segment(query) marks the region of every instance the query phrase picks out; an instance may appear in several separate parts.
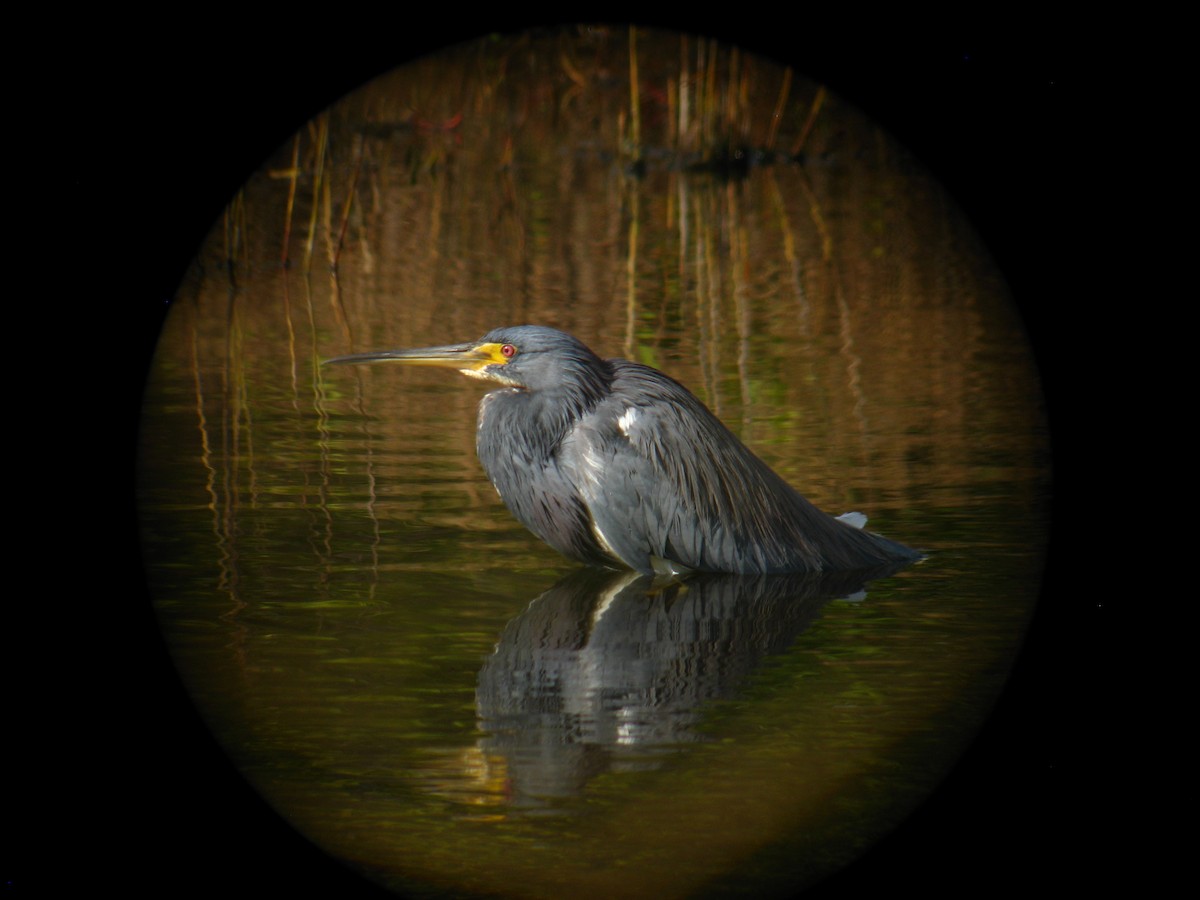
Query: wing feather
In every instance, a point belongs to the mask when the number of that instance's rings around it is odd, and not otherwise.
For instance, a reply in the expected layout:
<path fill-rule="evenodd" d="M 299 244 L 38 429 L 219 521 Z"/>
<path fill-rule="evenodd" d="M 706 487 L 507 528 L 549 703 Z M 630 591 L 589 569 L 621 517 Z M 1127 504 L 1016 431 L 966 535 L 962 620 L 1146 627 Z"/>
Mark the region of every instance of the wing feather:
<path fill-rule="evenodd" d="M 607 546 L 629 566 L 650 573 L 664 560 L 698 571 L 791 572 L 867 566 L 892 557 L 889 541 L 854 527 L 853 520 L 839 521 L 814 507 L 747 448 L 686 389 L 658 371 L 633 363 L 613 360 L 616 376 L 611 394 L 577 424 L 563 444 L 559 460 Z"/>

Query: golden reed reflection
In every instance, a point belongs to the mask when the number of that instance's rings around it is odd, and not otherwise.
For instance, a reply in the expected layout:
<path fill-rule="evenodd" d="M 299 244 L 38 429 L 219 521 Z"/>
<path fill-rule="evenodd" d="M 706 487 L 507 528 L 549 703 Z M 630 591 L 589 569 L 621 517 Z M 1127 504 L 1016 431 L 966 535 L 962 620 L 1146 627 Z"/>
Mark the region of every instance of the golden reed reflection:
<path fill-rule="evenodd" d="M 190 359 L 201 464 L 226 558 L 237 512 L 277 490 L 297 498 L 312 517 L 312 550 L 333 560 L 341 482 L 352 469 L 357 504 L 375 525 L 371 567 L 380 566 L 380 502 L 398 500 L 440 528 L 507 528 L 473 456 L 475 391 L 429 379 L 367 373 L 329 385 L 319 359 L 366 348 L 413 346 L 472 338 L 499 324 L 537 322 L 572 331 L 604 355 L 626 355 L 659 367 L 689 386 L 754 449 L 822 507 L 869 507 L 873 518 L 895 516 L 939 485 L 960 485 L 978 478 L 980 424 L 994 432 L 989 452 L 1032 460 L 1041 437 L 1036 380 L 1007 297 L 973 234 L 924 173 L 872 125 L 814 83 L 711 42 L 650 32 L 625 35 L 612 31 L 533 37 L 472 45 L 406 67 L 367 86 L 301 129 L 233 200 L 180 291 L 159 352 L 163 375 L 177 359 Z M 1027 490 L 1037 473 L 997 465 L 995 490 Z M 393 475 L 399 459 L 410 467 L 402 498 L 381 496 L 381 479 Z M 364 443 L 347 454 L 345 417 Z M 463 502 L 446 502 L 450 484 Z M 264 472 L 263 459 L 286 464 Z"/>

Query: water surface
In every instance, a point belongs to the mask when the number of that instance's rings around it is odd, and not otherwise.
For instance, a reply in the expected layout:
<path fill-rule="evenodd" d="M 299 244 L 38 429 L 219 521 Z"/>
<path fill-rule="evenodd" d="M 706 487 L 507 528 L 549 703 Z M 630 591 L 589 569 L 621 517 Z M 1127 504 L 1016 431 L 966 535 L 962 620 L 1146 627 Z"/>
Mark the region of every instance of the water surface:
<path fill-rule="evenodd" d="M 257 792 L 319 847 L 393 890 L 528 897 L 750 895 L 808 885 L 852 862 L 921 805 L 985 720 L 1011 666 L 1039 591 L 1049 477 L 1039 389 L 1024 336 L 994 265 L 940 187 L 882 132 L 816 84 L 730 49 L 669 34 L 596 32 L 485 41 L 407 67 L 374 83 L 300 130 L 233 199 L 177 293 L 156 357 L 144 408 L 139 504 L 155 606 L 176 664 L 212 732 Z M 475 339 L 494 326 L 526 322 L 563 327 L 603 354 L 647 361 L 687 384 L 750 446 L 823 509 L 867 513 L 874 529 L 929 552 L 923 564 L 879 579 L 707 579 L 664 589 L 627 575 L 581 569 L 542 545 L 510 518 L 474 458 L 474 410 L 485 387 L 449 372 L 388 367 L 323 370 L 320 360 L 347 352 Z"/>

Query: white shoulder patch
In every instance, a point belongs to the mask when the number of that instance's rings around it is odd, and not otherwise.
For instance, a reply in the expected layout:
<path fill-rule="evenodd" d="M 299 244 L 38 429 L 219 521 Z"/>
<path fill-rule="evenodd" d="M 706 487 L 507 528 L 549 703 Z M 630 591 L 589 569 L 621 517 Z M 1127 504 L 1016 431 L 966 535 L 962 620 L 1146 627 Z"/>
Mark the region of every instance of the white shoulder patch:
<path fill-rule="evenodd" d="M 640 416 L 639 410 L 634 407 L 628 407 L 617 420 L 618 427 L 623 434 L 628 437 L 631 430 Z"/>

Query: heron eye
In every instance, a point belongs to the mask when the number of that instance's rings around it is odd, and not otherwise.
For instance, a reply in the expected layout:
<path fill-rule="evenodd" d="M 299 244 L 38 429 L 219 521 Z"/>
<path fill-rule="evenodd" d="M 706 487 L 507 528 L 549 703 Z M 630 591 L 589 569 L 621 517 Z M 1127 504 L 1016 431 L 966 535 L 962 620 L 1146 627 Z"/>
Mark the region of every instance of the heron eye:
<path fill-rule="evenodd" d="M 501 355 L 509 359 L 517 355 L 517 348 L 511 344 L 504 344 L 500 349 Z"/>

